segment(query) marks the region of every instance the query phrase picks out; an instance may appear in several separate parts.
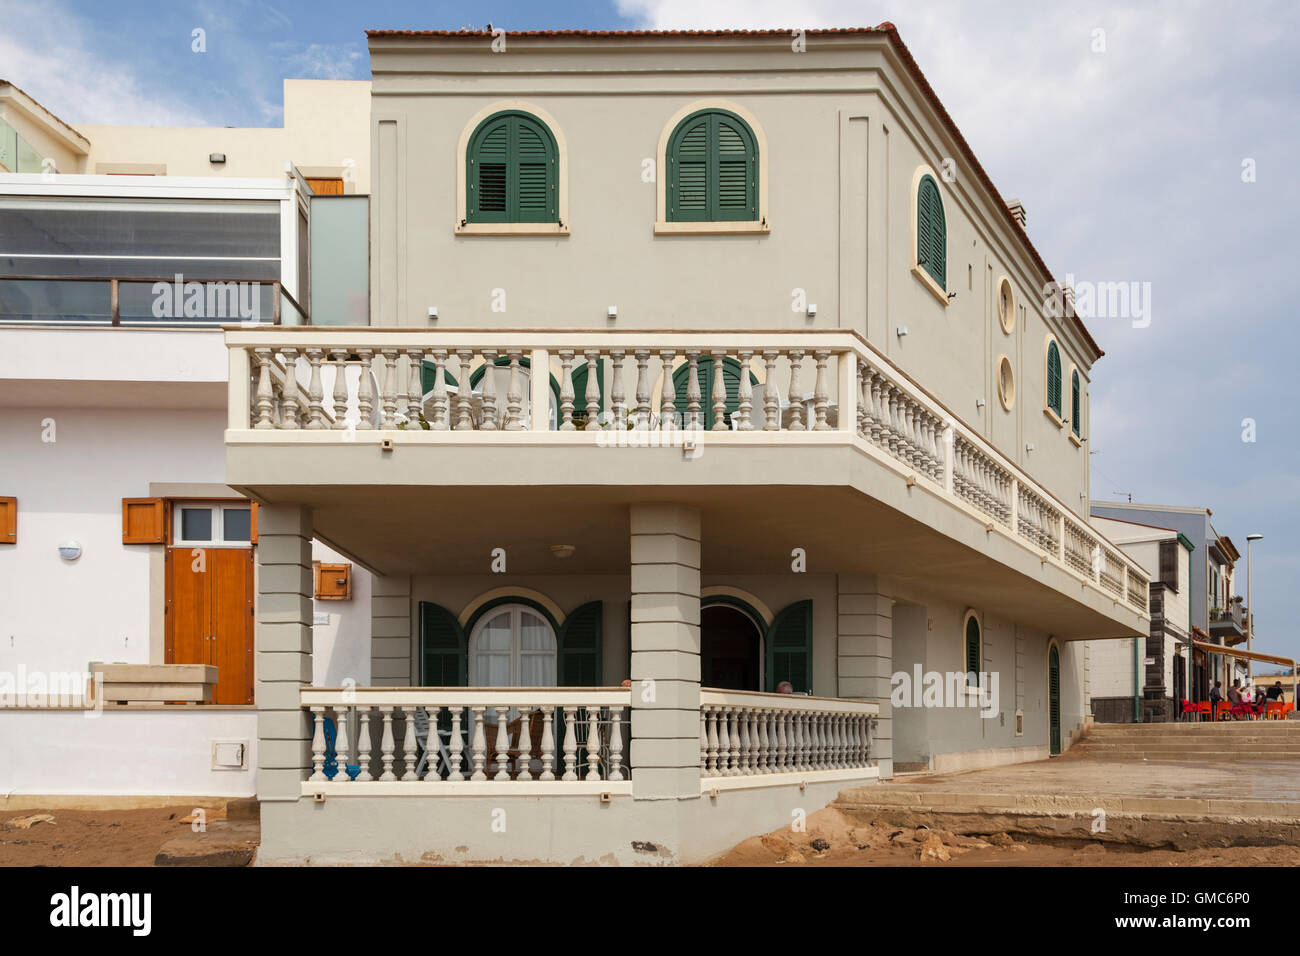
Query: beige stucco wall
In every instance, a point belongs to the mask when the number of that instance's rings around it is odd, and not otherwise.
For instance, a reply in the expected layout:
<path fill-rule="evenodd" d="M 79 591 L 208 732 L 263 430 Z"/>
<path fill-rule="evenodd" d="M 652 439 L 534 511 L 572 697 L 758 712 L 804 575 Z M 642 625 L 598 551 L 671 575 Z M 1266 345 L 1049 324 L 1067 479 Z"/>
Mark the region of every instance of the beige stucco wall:
<path fill-rule="evenodd" d="M 1060 342 L 1067 389 L 1070 364 L 1079 365 L 1086 395 L 1091 353 L 1074 327 L 1041 315 L 1041 278 L 1014 226 L 960 157 L 953 182 L 941 182 L 948 229 L 948 289 L 957 295 L 946 305 L 912 273 L 914 178 L 919 166 L 937 169 L 960 151 L 882 38 L 818 38 L 805 54 L 792 54 L 784 41 L 651 42 L 627 45 L 512 39 L 505 54 L 468 41 L 373 40 L 372 323 L 428 326 L 427 309 L 437 306 L 440 327 L 605 328 L 607 306 L 618 306 L 618 328 L 855 328 L 1080 514 L 1087 502 L 1087 453 L 1043 414 L 1043 347 L 1049 328 Z M 656 235 L 657 184 L 642 173 L 661 162 L 659 147 L 671 118 L 693 104 L 729 104 L 754 118 L 768 176 L 767 233 L 728 235 Z M 477 116 L 508 105 L 551 116 L 561 148 L 560 191 L 568 235 L 494 237 L 457 235 L 459 145 Z M 1005 273 L 1015 288 L 1019 317 L 1010 335 L 1003 332 L 994 303 L 996 283 Z M 1018 398 L 1009 412 L 998 401 L 994 369 L 1003 353 L 1012 358 Z M 792 309 L 796 289 L 819 307 L 815 319 Z"/>

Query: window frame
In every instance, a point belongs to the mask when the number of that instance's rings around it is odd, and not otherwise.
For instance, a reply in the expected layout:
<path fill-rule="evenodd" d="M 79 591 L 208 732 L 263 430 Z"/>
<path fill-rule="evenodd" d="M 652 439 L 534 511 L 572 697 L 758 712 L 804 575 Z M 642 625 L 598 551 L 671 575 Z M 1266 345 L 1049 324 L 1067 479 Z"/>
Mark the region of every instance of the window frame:
<path fill-rule="evenodd" d="M 670 135 L 666 157 L 667 163 L 667 222 L 691 223 L 759 222 L 758 191 L 758 175 L 762 160 L 754 133 L 743 118 L 731 111 L 717 108 L 705 108 L 694 112 L 683 118 Z M 746 204 L 752 214 L 726 218 L 720 205 L 721 179 L 721 150 L 717 140 L 717 129 L 722 118 L 734 121 L 738 126 L 746 147 Z M 684 135 L 701 122 L 706 124 L 705 162 L 706 166 L 704 191 L 705 207 L 702 219 L 688 216 L 676 208 L 675 199 L 680 186 L 680 163 L 678 154 Z"/>
<path fill-rule="evenodd" d="M 972 684 L 968 679 L 971 672 L 967 666 L 968 660 L 969 644 L 968 631 L 971 620 L 975 623 L 977 630 L 977 650 L 978 662 L 982 667 L 985 641 L 984 632 L 984 627 L 981 613 L 973 608 L 968 608 L 963 616 L 960 634 L 961 645 L 963 685 L 969 695 L 978 695 L 982 690 L 979 680 L 980 668 L 976 670 L 976 682 Z"/>
<path fill-rule="evenodd" d="M 1071 363 L 1069 369 L 1069 374 L 1066 379 L 1068 383 L 1071 414 L 1067 433 L 1072 443 L 1078 446 L 1082 444 L 1083 388 L 1082 384 L 1083 380 L 1077 364 Z M 1065 396 L 1063 395 L 1063 405 Z"/>
<path fill-rule="evenodd" d="M 947 244 L 946 209 L 937 173 L 928 165 L 922 164 L 914 170 L 910 193 L 910 271 L 934 297 L 945 308 L 952 304 L 946 286 Z M 940 282 L 931 273 L 929 269 L 920 263 L 920 196 L 922 185 L 927 178 L 933 183 L 938 199 L 938 210 L 943 219 L 944 258 L 944 281 Z"/>
<path fill-rule="evenodd" d="M 477 676 L 476 664 L 479 653 L 475 645 L 484 628 L 503 614 L 510 614 L 511 642 L 510 655 L 510 683 L 498 686 L 509 687 L 525 686 L 515 681 L 522 678 L 522 657 L 526 654 L 530 656 L 545 656 L 547 651 L 525 651 L 522 647 L 522 613 L 529 613 L 545 625 L 550 635 L 552 645 L 549 653 L 554 665 L 554 683 L 542 687 L 558 687 L 560 676 L 560 642 L 558 630 L 546 614 L 526 603 L 510 601 L 496 605 L 478 615 L 466 637 L 466 681 L 475 681 Z M 501 652 L 487 652 L 488 656 L 502 656 Z M 468 686 L 497 686 L 472 683 Z"/>
<path fill-rule="evenodd" d="M 496 101 L 483 107 L 470 117 L 462 130 L 457 149 L 456 178 L 456 214 L 452 231 L 455 236 L 566 236 L 571 233 L 568 206 L 568 155 L 567 142 L 562 127 L 549 112 L 527 101 L 511 99 Z M 468 214 L 469 178 L 469 150 L 471 139 L 483 124 L 494 116 L 507 112 L 515 112 L 527 115 L 542 125 L 549 134 L 555 149 L 556 168 L 555 181 L 557 197 L 556 205 L 557 221 L 535 222 L 470 222 Z"/>
<path fill-rule="evenodd" d="M 1064 428 L 1063 412 L 1064 406 L 1064 360 L 1061 348 L 1054 335 L 1048 334 L 1045 339 L 1043 350 L 1043 404 L 1044 414 L 1051 419 L 1058 428 Z M 1056 348 L 1058 378 L 1057 389 L 1058 401 L 1061 407 L 1057 409 L 1051 405 L 1051 386 L 1052 382 L 1050 357 L 1053 348 Z"/>
<path fill-rule="evenodd" d="M 172 545 L 178 547 L 233 548 L 245 548 L 252 547 L 254 543 L 253 505 L 252 501 L 174 500 L 172 510 Z M 186 509 L 201 510 L 208 510 L 212 517 L 212 537 L 206 540 L 186 538 L 182 535 L 184 513 Z M 224 514 L 226 510 L 244 510 L 249 512 L 249 539 L 227 541 L 225 537 Z"/>

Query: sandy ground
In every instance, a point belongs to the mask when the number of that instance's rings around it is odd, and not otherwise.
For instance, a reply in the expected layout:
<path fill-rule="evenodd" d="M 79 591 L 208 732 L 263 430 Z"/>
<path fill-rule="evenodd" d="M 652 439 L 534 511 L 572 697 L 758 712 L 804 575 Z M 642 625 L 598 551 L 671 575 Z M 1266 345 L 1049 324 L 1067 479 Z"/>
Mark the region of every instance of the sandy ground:
<path fill-rule="evenodd" d="M 160 847 L 166 842 L 191 831 L 188 809 L 171 807 L 154 809 L 93 811 L 73 810 L 29 810 L 0 813 L 0 866 L 152 866 Z M 225 810 L 208 809 L 207 820 L 213 822 L 224 817 Z M 38 819 L 49 816 L 52 820 Z"/>
<path fill-rule="evenodd" d="M 1073 845 L 1026 842 L 1003 833 L 972 837 L 956 836 L 946 831 L 857 824 L 831 806 L 807 817 L 806 832 L 794 832 L 787 828 L 744 841 L 710 865 L 719 866 L 1002 866 L 1300 866 L 1300 847 L 1237 847 L 1174 851 L 1119 847 L 1092 842 L 1072 841 Z"/>

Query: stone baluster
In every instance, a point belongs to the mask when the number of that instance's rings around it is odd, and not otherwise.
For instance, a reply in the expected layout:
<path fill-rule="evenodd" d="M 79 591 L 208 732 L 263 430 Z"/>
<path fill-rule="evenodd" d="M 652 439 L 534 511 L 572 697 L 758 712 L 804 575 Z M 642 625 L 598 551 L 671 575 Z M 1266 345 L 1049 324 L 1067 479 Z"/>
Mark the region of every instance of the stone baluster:
<path fill-rule="evenodd" d="M 459 361 L 458 366 L 458 389 L 454 430 L 473 430 L 473 403 L 472 388 L 470 380 L 473 352 L 469 349 L 461 349 L 456 352 Z"/>
<path fill-rule="evenodd" d="M 873 369 L 870 373 L 871 377 L 871 406 L 873 410 L 872 435 L 872 442 L 878 446 L 885 446 L 888 442 L 888 410 L 884 387 L 884 381 L 881 375 Z"/>
<path fill-rule="evenodd" d="M 623 742 L 621 721 L 623 709 L 621 706 L 611 706 L 610 711 L 609 771 L 608 780 L 615 781 L 624 779 L 622 768 Z"/>
<path fill-rule="evenodd" d="M 417 760 L 417 741 L 415 725 L 416 708 L 412 707 L 398 708 L 403 717 L 404 728 L 402 749 L 405 771 L 400 780 L 407 782 L 415 781 L 419 779 L 416 772 Z M 431 723 L 431 729 L 436 735 L 436 727 Z M 437 753 L 436 749 L 430 759 L 436 758 Z"/>
<path fill-rule="evenodd" d="M 360 771 L 356 778 L 356 782 L 368 782 L 374 779 L 370 771 L 371 739 L 370 729 L 371 707 L 357 707 L 359 721 L 357 746 Z"/>
<path fill-rule="evenodd" d="M 755 709 L 750 709 L 747 715 L 749 726 L 750 746 L 748 766 L 751 774 L 761 773 L 762 761 L 762 746 L 760 736 L 760 712 Z"/>
<path fill-rule="evenodd" d="M 423 409 L 423 389 L 421 372 L 424 353 L 424 349 L 408 349 L 405 353 L 407 357 L 408 369 L 408 382 L 406 396 L 407 406 L 406 411 L 407 421 L 404 427 L 409 430 L 422 430 L 420 419 Z"/>
<path fill-rule="evenodd" d="M 673 365 L 676 355 L 675 350 L 668 349 L 659 351 L 662 368 L 662 379 L 660 413 L 660 429 L 664 431 L 671 431 L 677 427 L 675 401 L 675 389 L 673 379 Z"/>
<path fill-rule="evenodd" d="M 496 758 L 497 772 L 493 779 L 499 782 L 510 780 L 509 765 L 510 735 L 508 725 L 508 716 L 510 708 L 506 706 L 496 706 L 494 710 L 497 718 L 496 725 Z"/>
<path fill-rule="evenodd" d="M 701 706 L 700 711 L 700 722 L 699 739 L 700 757 L 699 770 L 701 778 L 709 776 L 707 764 L 708 748 L 707 725 L 707 706 Z"/>
<path fill-rule="evenodd" d="M 711 351 L 713 378 L 711 401 L 715 420 L 711 430 L 717 431 L 728 430 L 729 426 L 726 420 L 727 392 L 724 372 L 726 355 L 725 350 L 715 349 Z M 745 377 L 743 368 L 740 377 Z"/>
<path fill-rule="evenodd" d="M 741 776 L 740 751 L 739 708 L 728 708 L 730 749 L 729 754 L 729 776 Z"/>
<path fill-rule="evenodd" d="M 282 391 L 280 429 L 296 429 L 300 428 L 298 403 L 299 391 L 296 373 L 296 365 L 298 353 L 297 348 L 285 348 L 281 350 L 284 362 L 285 376 Z"/>
<path fill-rule="evenodd" d="M 382 721 L 381 746 L 381 758 L 383 770 L 380 777 L 380 781 L 389 782 L 397 779 L 393 771 L 394 755 L 394 737 L 392 727 L 393 706 L 378 706 Z"/>
<path fill-rule="evenodd" d="M 601 355 L 598 350 L 588 349 L 585 353 L 587 372 L 585 395 L 585 408 L 587 419 L 584 430 L 597 430 L 601 427 L 599 421 L 601 396 L 600 387 L 600 371 Z"/>
<path fill-rule="evenodd" d="M 764 773 L 770 772 L 769 764 L 771 752 L 768 729 L 770 710 L 763 709 L 757 712 L 757 719 L 756 723 L 758 738 L 758 773 Z"/>
<path fill-rule="evenodd" d="M 552 705 L 544 705 L 543 710 L 543 728 L 541 742 L 541 757 L 542 769 L 538 779 L 542 781 L 553 781 L 555 777 L 553 770 L 555 753 L 554 752 L 553 711 Z"/>
<path fill-rule="evenodd" d="M 789 742 L 787 734 L 787 717 L 786 712 L 777 708 L 774 713 L 775 727 L 775 760 L 774 767 L 777 772 L 784 772 L 787 768 L 789 757 Z"/>
<path fill-rule="evenodd" d="M 739 763 L 737 769 L 739 775 L 748 775 L 752 773 L 749 761 L 751 749 L 751 739 L 749 729 L 749 714 L 747 708 L 737 708 L 737 717 L 739 736 L 738 752 L 739 756 Z"/>
<path fill-rule="evenodd" d="M 333 402 L 334 420 L 331 427 L 336 430 L 345 430 L 348 426 L 346 421 L 348 401 L 347 370 L 346 362 L 348 353 L 346 349 L 330 349 L 330 355 L 334 362 L 335 374 L 332 393 Z"/>
<path fill-rule="evenodd" d="M 627 406 L 624 382 L 624 363 L 626 351 L 622 349 L 610 349 L 612 379 L 610 393 L 611 409 L 614 429 L 621 431 L 627 429 Z"/>
<path fill-rule="evenodd" d="M 436 364 L 433 387 L 431 390 L 432 412 L 431 428 L 438 429 L 446 426 L 440 424 L 440 417 L 443 404 L 446 398 L 446 387 L 445 380 L 447 351 L 435 349 L 432 353 Z M 410 374 L 415 384 L 411 390 L 419 396 L 415 401 L 413 418 L 416 428 L 420 428 L 419 417 L 423 410 L 423 401 L 421 373 L 421 365 L 424 353 L 421 349 L 417 354 L 407 353 L 414 365 L 414 369 Z M 369 372 L 368 363 L 363 360 L 362 375 L 358 390 L 358 402 L 363 402 L 362 393 L 369 394 Z M 361 423 L 358 427 L 370 427 L 367 423 L 369 416 L 368 408 L 362 407 L 361 412 Z"/>
<path fill-rule="evenodd" d="M 799 349 L 789 350 L 788 356 L 790 363 L 790 383 L 788 393 L 789 413 L 791 417 L 789 431 L 802 431 L 807 429 L 806 422 L 806 411 L 803 401 L 800 375 L 804 351 Z"/>
<path fill-rule="evenodd" d="M 564 772 L 561 780 L 568 781 L 574 781 L 579 779 L 576 769 L 577 742 L 576 737 L 576 721 L 577 707 L 566 705 L 563 709 L 565 724 L 565 729 L 563 747 Z"/>
<path fill-rule="evenodd" d="M 572 420 L 575 396 L 572 378 L 572 371 L 574 356 L 574 350 L 561 350 L 558 352 L 561 361 L 560 420 L 559 431 L 574 431 L 576 427 Z"/>
<path fill-rule="evenodd" d="M 600 779 L 600 771 L 599 767 L 601 743 L 601 735 L 599 723 L 599 707 L 589 707 L 587 711 L 588 727 L 586 747 L 588 769 L 585 779 L 589 781 Z"/>
<path fill-rule="evenodd" d="M 305 428 L 311 430 L 320 430 L 326 428 L 324 412 L 324 397 L 320 366 L 324 354 L 323 350 L 314 348 L 304 350 L 310 365 L 310 376 L 308 390 L 308 420 Z"/>
<path fill-rule="evenodd" d="M 814 390 L 814 401 L 815 419 L 814 430 L 818 431 L 831 430 L 828 421 L 828 410 L 829 398 L 827 378 L 827 366 L 830 352 L 826 350 L 818 350 L 813 353 L 816 361 L 816 374 Z"/>
<path fill-rule="evenodd" d="M 807 714 L 803 712 L 793 712 L 795 762 L 794 769 L 800 771 L 806 771 L 812 769 L 808 757 L 808 746 L 809 742 L 807 722 Z"/>
<path fill-rule="evenodd" d="M 718 708 L 714 706 L 709 706 L 703 709 L 707 710 L 708 718 L 707 747 L 707 775 L 711 777 L 719 776 L 718 760 L 719 748 L 718 719 Z"/>
<path fill-rule="evenodd" d="M 461 731 L 462 709 L 458 707 L 451 707 L 449 711 L 451 719 L 451 738 L 449 746 L 449 765 L 448 781 L 461 781 L 465 779 L 462 770 L 464 740 Z M 435 720 L 437 715 L 436 708 L 430 714 L 430 726 L 436 745 L 436 731 Z M 430 756 L 431 761 L 436 760 L 436 753 Z"/>
<path fill-rule="evenodd" d="M 438 719 L 441 708 L 438 704 L 426 708 L 427 720 L 427 734 L 424 742 L 426 767 L 423 779 L 427 782 L 441 782 L 439 767 L 439 760 L 441 751 L 438 727 Z M 415 716 L 418 708 L 410 708 L 407 712 L 409 725 L 413 735 L 415 727 Z M 413 748 L 408 755 L 409 766 L 415 769 L 418 762 Z M 449 753 L 449 775 L 448 779 L 452 779 L 452 758 Z"/>
<path fill-rule="evenodd" d="M 718 776 L 732 776 L 729 762 L 730 748 L 730 740 L 728 728 L 728 720 L 729 708 L 718 707 L 718 736 Z"/>
<path fill-rule="evenodd" d="M 396 387 L 397 371 L 396 367 L 397 349 L 382 349 L 381 353 L 384 359 L 384 374 L 381 401 L 381 419 L 380 426 L 382 430 L 390 430 L 396 427 L 396 412 L 397 406 Z"/>
<path fill-rule="evenodd" d="M 352 781 L 347 772 L 347 763 L 351 753 L 348 730 L 348 708 L 339 705 L 334 707 L 336 728 L 335 752 L 336 760 L 336 772 L 332 782 L 339 783 L 344 783 Z"/>
<path fill-rule="evenodd" d="M 326 744 L 324 730 L 324 706 L 311 706 L 309 709 L 313 716 L 313 723 L 314 727 L 311 745 L 312 753 L 313 772 L 308 779 L 312 781 L 323 781 L 327 779 L 323 771 L 325 756 Z"/>
<path fill-rule="evenodd" d="M 765 367 L 764 400 L 764 412 L 765 418 L 763 430 L 772 431 L 780 430 L 780 408 L 779 391 L 776 379 L 776 364 L 780 353 L 776 350 L 764 350 L 763 356 Z"/>
<path fill-rule="evenodd" d="M 433 375 L 433 419 L 432 423 L 434 432 L 442 432 L 451 427 L 451 411 L 447 404 L 447 349 L 433 349 L 433 360 L 435 367 Z"/>
<path fill-rule="evenodd" d="M 643 349 L 637 349 L 634 354 L 637 367 L 636 394 L 637 410 L 636 414 L 637 418 L 636 426 L 637 430 L 648 430 L 650 426 L 650 408 L 651 386 L 648 375 L 649 350 Z"/>
<path fill-rule="evenodd" d="M 473 769 L 470 779 L 474 781 L 482 781 L 488 779 L 485 771 L 486 759 L 486 739 L 484 722 L 485 706 L 481 705 L 475 705 L 470 708 L 473 716 L 473 733 L 471 741 L 471 758 Z"/>
<path fill-rule="evenodd" d="M 871 400 L 870 391 L 870 368 L 864 364 L 859 364 L 858 369 L 858 417 L 857 428 L 858 434 L 869 440 L 870 438 L 872 421 L 870 404 Z"/>
<path fill-rule="evenodd" d="M 522 350 L 511 349 L 506 352 L 509 358 L 509 375 L 507 387 L 507 412 L 505 430 L 512 431 L 526 430 L 528 426 L 525 422 L 522 413 Z M 532 370 L 532 374 L 545 375 L 550 374 L 547 369 Z"/>
<path fill-rule="evenodd" d="M 254 429 L 271 429 L 275 427 L 274 418 L 274 396 L 271 378 L 272 349 L 267 348 L 256 348 L 254 354 L 258 369 L 258 382 L 256 392 L 257 420 Z"/>
<path fill-rule="evenodd" d="M 525 707 L 520 709 L 521 716 L 520 725 L 520 736 L 518 744 L 517 772 L 516 779 L 522 781 L 529 781 L 533 779 L 531 768 L 531 752 L 532 748 L 531 731 L 531 723 L 532 707 Z"/>
<path fill-rule="evenodd" d="M 687 349 L 686 354 L 688 366 L 687 389 L 686 395 L 687 404 L 686 429 L 702 429 L 703 423 L 701 404 L 702 399 L 698 370 L 699 350 Z"/>
<path fill-rule="evenodd" d="M 481 383 L 481 421 L 479 426 L 481 430 L 490 431 L 498 430 L 498 405 L 495 370 L 498 352 L 494 349 L 483 349 L 482 354 L 484 361 Z"/>
<path fill-rule="evenodd" d="M 737 430 L 742 431 L 748 431 L 753 430 L 752 416 L 753 394 L 750 366 L 753 354 L 752 350 L 739 350 L 738 355 L 740 369 L 737 412 L 735 417 Z"/>

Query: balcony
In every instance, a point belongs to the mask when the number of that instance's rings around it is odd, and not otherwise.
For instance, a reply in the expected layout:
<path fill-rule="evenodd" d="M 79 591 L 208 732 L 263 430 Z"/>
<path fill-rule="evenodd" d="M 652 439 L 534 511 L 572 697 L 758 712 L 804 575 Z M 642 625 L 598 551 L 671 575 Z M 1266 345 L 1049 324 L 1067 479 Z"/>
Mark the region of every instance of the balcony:
<path fill-rule="evenodd" d="M 799 544 L 821 548 L 827 566 L 847 571 L 866 560 L 877 562 L 863 572 L 912 576 L 987 595 L 1022 620 L 1063 636 L 1115 636 L 1141 633 L 1147 622 L 1148 576 L 1139 566 L 854 333 L 831 330 L 810 332 L 592 331 L 502 332 L 341 328 L 226 329 L 230 360 L 226 480 L 254 496 L 311 506 L 321 538 L 391 568 L 416 559 L 395 543 L 423 534 L 453 540 L 462 515 L 469 534 L 485 534 L 521 495 L 538 495 L 529 512 L 589 526 L 612 500 L 676 499 L 711 509 L 732 528 L 733 560 L 780 557 L 769 540 L 744 534 L 783 513 L 802 517 Z M 428 573 L 444 556 L 421 554 L 419 566 Z M 1024 577 L 1056 590 L 1048 602 Z"/>
<path fill-rule="evenodd" d="M 1232 603 L 1226 608 L 1211 608 L 1209 612 L 1209 629 L 1211 636 L 1223 638 L 1225 644 L 1232 646 L 1244 641 L 1247 636 L 1247 610 L 1239 603 Z"/>

